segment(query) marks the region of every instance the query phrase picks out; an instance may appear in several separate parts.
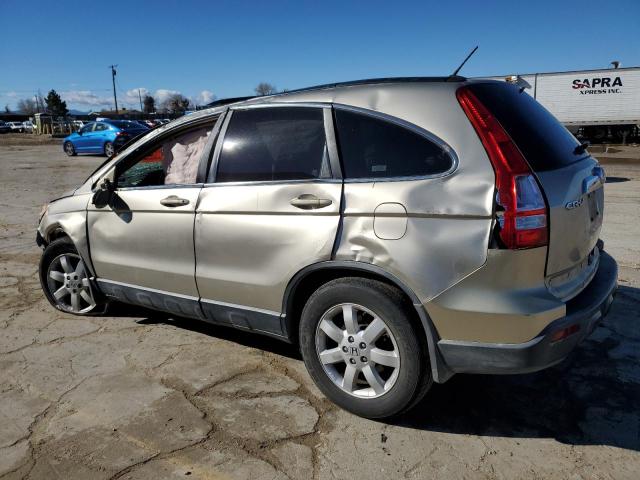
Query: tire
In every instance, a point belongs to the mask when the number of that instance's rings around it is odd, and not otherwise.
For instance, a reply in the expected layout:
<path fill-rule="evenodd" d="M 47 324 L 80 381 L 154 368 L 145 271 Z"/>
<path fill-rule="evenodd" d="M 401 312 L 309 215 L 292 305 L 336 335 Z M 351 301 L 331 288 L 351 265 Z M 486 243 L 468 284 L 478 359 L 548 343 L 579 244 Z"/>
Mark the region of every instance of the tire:
<path fill-rule="evenodd" d="M 70 239 L 64 237 L 50 243 L 45 249 L 41 258 L 39 266 L 39 276 L 41 285 L 47 299 L 54 307 L 66 313 L 83 316 L 90 315 L 100 315 L 105 313 L 107 309 L 107 303 L 102 297 L 89 279 L 89 274 L 82 260 Z"/>
<path fill-rule="evenodd" d="M 402 413 L 420 400 L 432 385 L 432 379 L 426 342 L 423 334 L 414 327 L 412 307 L 399 290 L 379 281 L 354 277 L 347 277 L 328 282 L 311 295 L 303 310 L 299 328 L 300 347 L 306 367 L 317 386 L 327 397 L 342 408 L 362 417 L 374 419 L 391 417 Z M 356 319 L 353 323 L 344 321 L 348 318 Z"/>
<path fill-rule="evenodd" d="M 77 154 L 75 148 L 71 142 L 65 142 L 63 148 L 65 152 L 68 156 L 76 156 Z"/>
<path fill-rule="evenodd" d="M 103 150 L 105 155 L 108 157 L 110 157 L 114 155 L 115 154 L 115 150 L 114 146 L 112 142 L 105 142 Z"/>

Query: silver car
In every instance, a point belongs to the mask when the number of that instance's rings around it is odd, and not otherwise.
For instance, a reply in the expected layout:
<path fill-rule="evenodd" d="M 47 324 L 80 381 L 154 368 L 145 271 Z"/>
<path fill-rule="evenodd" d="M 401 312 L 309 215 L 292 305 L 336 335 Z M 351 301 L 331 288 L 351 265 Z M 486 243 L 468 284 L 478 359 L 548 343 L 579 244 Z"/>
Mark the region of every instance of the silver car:
<path fill-rule="evenodd" d="M 255 332 L 298 344 L 309 372 L 320 389 L 338 405 L 363 417 L 391 417 L 416 405 L 434 382 L 444 382 L 456 373 L 518 373 L 539 370 L 562 361 L 607 313 L 617 286 L 617 265 L 598 238 L 602 223 L 604 171 L 580 143 L 523 89 L 506 83 L 452 77 L 379 79 L 328 85 L 252 99 L 194 113 L 150 132 L 99 167 L 82 185 L 46 206 L 38 228 L 37 241 L 44 249 L 39 271 L 46 298 L 58 309 L 75 314 L 104 314 L 113 300 Z"/>

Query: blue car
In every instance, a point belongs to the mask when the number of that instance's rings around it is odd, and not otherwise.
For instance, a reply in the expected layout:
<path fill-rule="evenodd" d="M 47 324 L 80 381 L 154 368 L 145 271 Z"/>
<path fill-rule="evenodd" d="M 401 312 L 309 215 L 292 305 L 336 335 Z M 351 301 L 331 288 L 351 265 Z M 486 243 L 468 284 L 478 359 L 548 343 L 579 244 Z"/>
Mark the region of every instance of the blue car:
<path fill-rule="evenodd" d="M 124 120 L 109 120 L 103 121 L 91 122 L 84 126 L 78 131 L 73 133 L 65 138 L 63 144 L 63 148 L 66 154 L 70 156 L 74 156 L 81 153 L 103 154 L 109 157 L 115 153 L 117 148 L 134 138 L 149 131 L 149 129 L 136 122 Z"/>

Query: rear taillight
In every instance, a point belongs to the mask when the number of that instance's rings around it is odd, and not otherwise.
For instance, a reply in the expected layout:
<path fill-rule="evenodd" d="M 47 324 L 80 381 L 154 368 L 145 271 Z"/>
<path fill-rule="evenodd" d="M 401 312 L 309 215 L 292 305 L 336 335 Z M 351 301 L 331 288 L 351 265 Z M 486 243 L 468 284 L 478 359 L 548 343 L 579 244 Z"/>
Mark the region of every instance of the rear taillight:
<path fill-rule="evenodd" d="M 496 175 L 496 198 L 499 227 L 499 236 L 506 249 L 523 249 L 548 245 L 548 232 L 547 209 L 544 198 L 533 173 L 519 150 L 505 130 L 491 113 L 479 100 L 468 87 L 461 87 L 456 94 L 459 102 L 475 129 L 486 150 Z"/>
<path fill-rule="evenodd" d="M 129 135 L 128 133 L 121 131 L 120 131 L 116 133 L 116 136 L 121 137 L 128 137 Z"/>

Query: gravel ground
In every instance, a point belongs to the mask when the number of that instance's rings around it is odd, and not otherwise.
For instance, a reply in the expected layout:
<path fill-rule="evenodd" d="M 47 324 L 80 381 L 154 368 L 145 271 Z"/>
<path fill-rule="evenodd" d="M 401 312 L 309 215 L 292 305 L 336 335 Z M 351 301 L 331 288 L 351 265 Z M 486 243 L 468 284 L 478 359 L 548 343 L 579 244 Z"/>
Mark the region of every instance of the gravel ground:
<path fill-rule="evenodd" d="M 426 399 L 412 413 L 390 423 L 367 421 L 340 410 L 324 399 L 311 382 L 295 349 L 273 340 L 185 320 L 168 320 L 163 316 L 124 309 L 118 317 L 84 318 L 62 314 L 49 306 L 41 292 L 36 273 L 40 251 L 34 243 L 37 217 L 42 203 L 82 181 L 103 158 L 90 156 L 67 159 L 58 145 L 0 145 L 0 443 L 0 478 L 129 479 L 185 478 L 231 479 L 454 478 L 637 479 L 640 466 L 640 175 L 639 149 L 631 148 L 605 159 L 609 179 L 603 236 L 607 249 L 620 263 L 620 289 L 609 316 L 568 360 L 547 371 L 521 376 L 457 376 L 444 385 L 436 385 Z"/>

